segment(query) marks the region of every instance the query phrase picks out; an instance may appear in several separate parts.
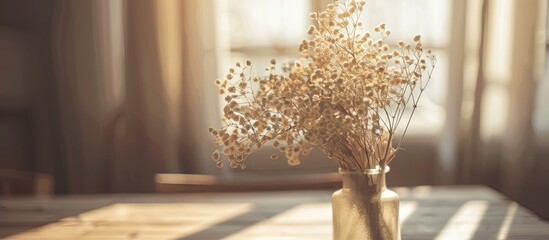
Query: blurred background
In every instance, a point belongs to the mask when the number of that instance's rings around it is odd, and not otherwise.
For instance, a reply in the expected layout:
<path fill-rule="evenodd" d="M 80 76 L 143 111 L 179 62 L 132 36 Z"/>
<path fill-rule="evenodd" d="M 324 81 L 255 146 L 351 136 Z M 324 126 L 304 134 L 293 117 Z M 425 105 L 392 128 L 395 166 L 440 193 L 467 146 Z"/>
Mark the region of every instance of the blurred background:
<path fill-rule="evenodd" d="M 221 102 L 214 81 L 236 62 L 251 58 L 259 75 L 272 57 L 281 61 L 298 58 L 298 45 L 310 24 L 309 12 L 322 10 L 329 0 L 0 0 L 0 179 L 2 194 L 34 193 L 45 194 L 155 192 L 160 182 L 187 176 L 226 182 L 259 181 L 296 176 L 329 176 L 317 174 L 337 172 L 337 166 L 317 152 L 303 161 L 299 167 L 289 168 L 284 160 L 273 161 L 268 158 L 273 149 L 266 148 L 250 158 L 247 170 L 217 169 L 210 159 L 212 144 L 206 128 L 220 125 Z M 549 219 L 549 207 L 545 204 L 549 194 L 549 84 L 547 0 L 367 0 L 363 20 L 368 30 L 383 22 L 393 33 L 388 42 L 395 45 L 399 40 L 410 41 L 417 34 L 421 34 L 426 48 L 433 49 L 439 59 L 435 74 L 405 140 L 403 152 L 393 161 L 388 179 L 390 186 L 466 184 L 487 184 Z"/>

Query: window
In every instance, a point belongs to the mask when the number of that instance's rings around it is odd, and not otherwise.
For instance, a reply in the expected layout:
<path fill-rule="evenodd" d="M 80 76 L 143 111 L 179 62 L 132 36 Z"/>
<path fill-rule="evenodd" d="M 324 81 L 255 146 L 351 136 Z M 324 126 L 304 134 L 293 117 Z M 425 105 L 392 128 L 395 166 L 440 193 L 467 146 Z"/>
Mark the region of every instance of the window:
<path fill-rule="evenodd" d="M 224 31 L 219 34 L 226 43 L 230 52 L 230 60 L 225 60 L 223 64 L 228 67 L 238 61 L 242 61 L 246 59 L 251 59 L 256 66 L 268 66 L 271 58 L 275 58 L 280 61 L 295 59 L 298 57 L 298 45 L 302 39 L 306 38 L 306 30 L 311 23 L 308 16 L 312 9 L 312 5 L 311 1 L 299 0 L 301 1 L 289 0 L 217 0 L 221 6 L 220 15 L 223 19 L 221 23 L 226 25 L 219 30 Z M 255 68 L 254 74 L 264 74 L 263 68 Z"/>
<path fill-rule="evenodd" d="M 219 7 L 220 24 L 225 25 L 220 28 L 220 35 L 230 53 L 227 58 L 221 60 L 222 69 L 227 69 L 235 62 L 251 59 L 256 66 L 268 66 L 270 59 L 275 58 L 279 61 L 294 60 L 298 58 L 298 45 L 302 39 L 308 38 L 306 31 L 311 22 L 308 16 L 310 12 L 324 9 L 324 4 L 331 1 L 312 0 L 308 1 L 282 0 L 218 0 Z M 448 50 L 450 38 L 450 10 L 451 0 L 368 0 L 366 4 L 365 11 L 362 19 L 366 28 L 372 32 L 375 26 L 385 22 L 394 34 L 388 39 L 390 44 L 395 44 L 400 40 L 411 41 L 416 34 L 422 34 L 424 41 L 424 46 L 434 51 L 438 59 L 437 66 L 428 90 L 421 101 L 421 110 L 416 112 L 410 134 L 416 134 L 429 132 L 435 134 L 439 132 L 442 127 L 444 119 L 444 111 L 442 107 L 445 103 L 448 77 Z M 264 69 L 259 67 L 254 69 L 254 74 L 264 74 Z"/>
<path fill-rule="evenodd" d="M 309 18 L 309 13 L 315 11 L 322 11 L 330 0 L 216 0 L 218 10 L 219 40 L 227 55 L 219 60 L 222 74 L 236 62 L 251 59 L 256 66 L 268 66 L 271 58 L 276 58 L 278 62 L 298 59 L 298 44 L 309 35 L 305 33 L 312 22 Z M 435 137 L 440 134 L 444 125 L 445 115 L 444 107 L 446 100 L 447 85 L 448 81 L 450 30 L 451 0 L 367 0 L 364 14 L 362 19 L 366 29 L 373 33 L 374 26 L 384 23 L 394 33 L 388 40 L 390 44 L 396 45 L 399 40 L 411 41 L 416 34 L 422 34 L 424 41 L 424 46 L 434 51 L 438 59 L 436 69 L 428 90 L 420 102 L 420 108 L 416 112 L 411 126 L 407 133 L 409 138 L 414 136 L 423 137 Z M 270 165 L 275 161 L 248 161 L 248 171 L 257 168 L 251 163 L 258 162 L 257 169 L 263 171 L 284 168 L 287 172 L 287 167 L 281 160 L 277 166 Z M 302 164 L 302 166 L 317 168 L 334 168 L 332 161 L 316 161 L 316 164 Z M 264 75 L 264 68 L 258 67 L 253 69 L 253 74 Z M 268 150 L 254 156 L 260 158 L 268 158 Z M 320 154 L 313 158 L 325 158 Z M 405 127 L 401 126 L 398 130 L 402 131 Z M 220 102 L 224 105 L 224 100 L 220 98 Z"/>

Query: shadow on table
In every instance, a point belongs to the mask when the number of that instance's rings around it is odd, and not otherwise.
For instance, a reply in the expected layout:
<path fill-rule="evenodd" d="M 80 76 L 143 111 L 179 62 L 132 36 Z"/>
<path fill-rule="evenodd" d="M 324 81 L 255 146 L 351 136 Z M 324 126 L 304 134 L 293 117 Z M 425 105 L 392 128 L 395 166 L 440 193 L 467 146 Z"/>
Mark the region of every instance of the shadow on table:
<path fill-rule="evenodd" d="M 190 235 L 178 238 L 177 240 L 206 239 L 221 239 L 232 235 L 265 220 L 273 218 L 277 215 L 287 211 L 298 205 L 298 203 L 293 204 L 287 204 L 272 206 L 274 205 L 269 205 L 255 204 L 253 208 L 249 211 L 227 220 L 216 224 L 208 228 Z M 270 209 L 267 211 L 263 210 L 265 209 Z"/>
<path fill-rule="evenodd" d="M 25 232 L 33 231 L 39 228 L 49 224 L 55 223 L 63 219 L 70 217 L 74 217 L 84 213 L 110 205 L 112 203 L 82 200 L 81 201 L 70 198 L 63 200 L 48 201 L 45 197 L 43 201 L 37 200 L 27 201 L 16 198 L 0 200 L 0 239 L 4 238 Z"/>

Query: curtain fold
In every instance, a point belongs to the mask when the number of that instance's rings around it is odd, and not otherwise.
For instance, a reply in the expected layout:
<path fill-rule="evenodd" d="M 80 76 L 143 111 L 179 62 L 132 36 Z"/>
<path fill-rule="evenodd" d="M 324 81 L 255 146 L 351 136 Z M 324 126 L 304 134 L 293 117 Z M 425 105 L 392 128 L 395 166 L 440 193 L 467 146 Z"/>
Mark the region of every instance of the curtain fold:
<path fill-rule="evenodd" d="M 534 113 L 534 103 L 537 84 L 541 76 L 538 69 L 543 62 L 538 62 L 536 52 L 544 51 L 545 47 L 544 41 L 540 43 L 537 39 L 539 9 L 541 1 L 537 0 L 527 0 L 514 3 L 514 15 L 513 33 L 513 43 L 510 51 L 511 57 L 511 69 L 510 80 L 508 86 L 509 106 L 507 116 L 506 130 L 502 137 L 503 150 L 502 155 L 503 164 L 501 169 L 504 177 L 501 178 L 501 187 L 503 191 L 512 196 L 520 196 L 524 194 L 523 190 L 527 179 L 534 170 L 535 156 L 535 137 L 532 125 Z"/>
<path fill-rule="evenodd" d="M 100 64 L 104 52 L 95 50 L 102 49 L 97 27 L 94 14 L 94 2 L 88 1 L 80 1 L 60 0 L 54 2 L 51 39 L 54 72 L 58 95 L 56 101 L 59 105 L 61 137 L 61 158 L 65 160 L 64 165 L 66 179 L 65 180 L 67 192 L 102 192 L 106 183 L 104 178 L 97 178 L 97 174 L 103 172 L 107 166 L 103 156 L 104 146 L 101 133 L 105 123 L 105 115 L 109 107 L 103 101 L 101 88 L 109 79 L 101 77 L 102 68 Z"/>
<path fill-rule="evenodd" d="M 179 154 L 182 165 L 182 172 L 193 173 L 216 174 L 218 170 L 210 159 L 213 146 L 210 136 L 207 130 L 209 126 L 218 126 L 220 122 L 220 100 L 217 87 L 213 83 L 225 69 L 219 70 L 218 61 L 221 61 L 220 40 L 217 36 L 218 27 L 216 15 L 217 7 L 214 0 L 201 0 L 199 1 L 180 1 L 181 14 L 183 23 L 181 58 L 183 67 L 181 93 L 183 99 L 181 103 L 179 138 L 181 146 Z"/>
<path fill-rule="evenodd" d="M 126 75 L 124 113 L 125 134 L 121 138 L 123 142 L 123 154 L 120 160 L 125 162 L 115 169 L 119 171 L 118 177 L 125 172 L 126 177 L 123 182 L 127 181 L 133 186 L 123 187 L 127 189 L 137 187 L 135 190 L 151 191 L 154 186 L 154 172 L 165 171 L 171 167 L 176 170 L 176 144 L 172 132 L 170 101 L 167 95 L 168 87 L 165 76 L 163 75 L 159 40 L 158 5 L 152 1 L 137 0 L 127 2 L 126 63 Z M 135 181 L 140 182 L 140 186 L 136 186 Z M 123 169 L 131 166 L 132 169 Z"/>

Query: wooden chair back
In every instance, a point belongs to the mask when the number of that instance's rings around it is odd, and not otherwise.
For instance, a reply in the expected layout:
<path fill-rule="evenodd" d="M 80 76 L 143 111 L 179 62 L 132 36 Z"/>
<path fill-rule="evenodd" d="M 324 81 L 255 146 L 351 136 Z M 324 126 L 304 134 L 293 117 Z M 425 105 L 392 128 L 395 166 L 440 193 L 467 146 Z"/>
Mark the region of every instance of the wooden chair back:
<path fill-rule="evenodd" d="M 53 194 L 53 177 L 47 174 L 27 172 L 15 170 L 7 169 L 0 169 L 0 195 L 49 195 Z"/>

